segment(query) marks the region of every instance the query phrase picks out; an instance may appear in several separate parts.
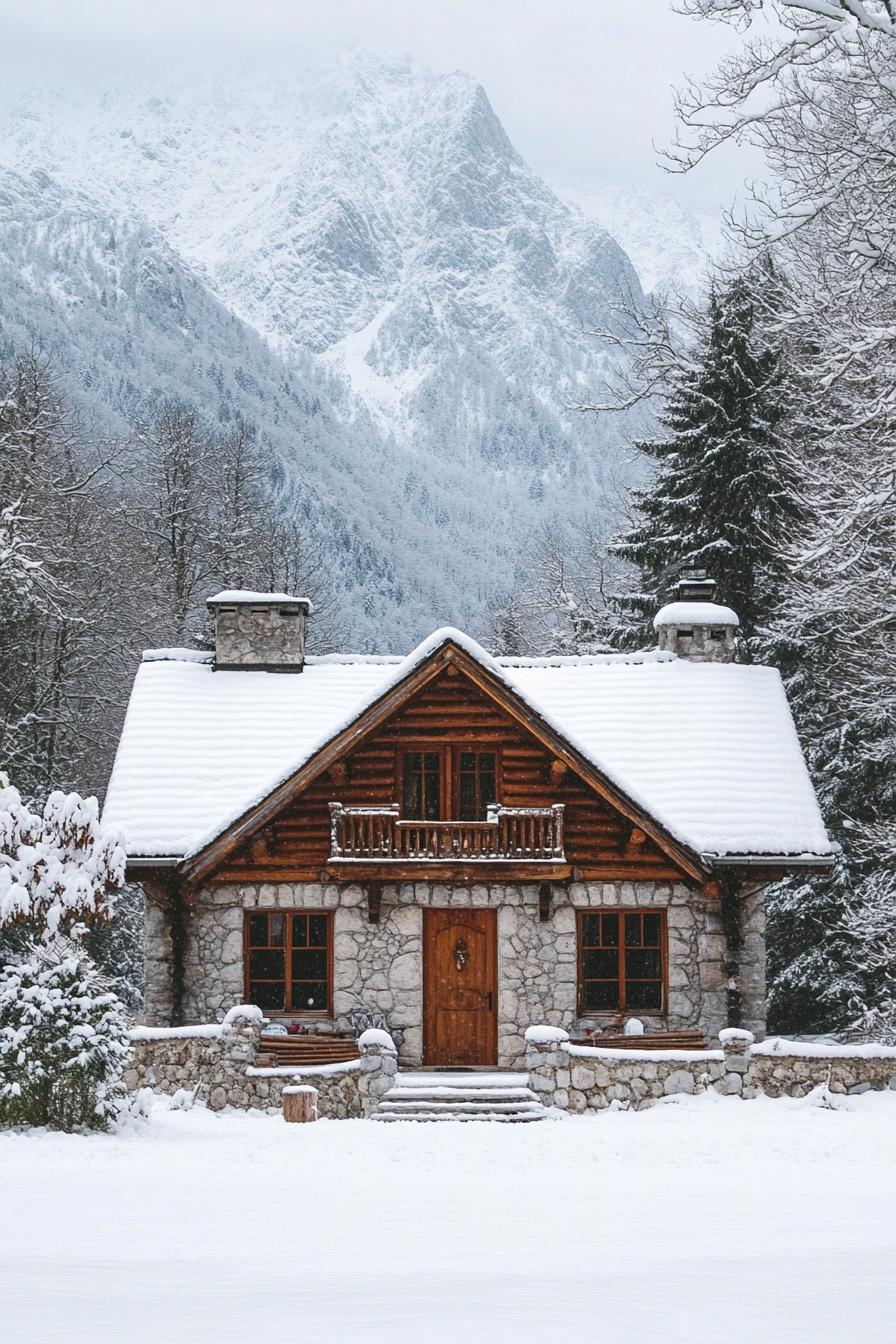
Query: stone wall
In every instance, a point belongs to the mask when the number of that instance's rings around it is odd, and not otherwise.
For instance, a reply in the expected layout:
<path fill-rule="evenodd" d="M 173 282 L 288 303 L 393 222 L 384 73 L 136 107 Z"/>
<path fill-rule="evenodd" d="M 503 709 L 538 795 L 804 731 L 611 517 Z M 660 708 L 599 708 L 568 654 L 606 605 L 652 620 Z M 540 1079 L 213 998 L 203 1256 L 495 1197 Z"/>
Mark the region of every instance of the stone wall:
<path fill-rule="evenodd" d="M 526 1062 L 530 1085 L 545 1105 L 578 1114 L 602 1110 L 614 1105 L 629 1109 L 644 1109 L 667 1095 L 700 1093 L 712 1089 L 725 1095 L 751 1098 L 758 1095 L 802 1097 L 821 1085 L 833 1093 L 854 1094 L 887 1088 L 896 1091 L 896 1049 L 881 1046 L 821 1047 L 777 1040 L 757 1045 L 749 1031 L 728 1028 L 721 1032 L 722 1049 L 714 1051 L 609 1050 L 571 1045 L 564 1030 L 537 1025 L 526 1032 Z"/>
<path fill-rule="evenodd" d="M 365 1098 L 387 1091 L 381 1077 L 391 1077 L 388 1059 L 381 1061 L 382 1047 L 373 1050 L 369 1064 L 363 1051 L 361 1061 L 304 1069 L 255 1067 L 264 1019 L 257 1008 L 241 1005 L 229 1012 L 223 1023 L 176 1028 L 136 1028 L 131 1034 L 133 1056 L 123 1081 L 130 1092 L 145 1087 L 171 1095 L 180 1090 L 190 1090 L 213 1111 L 232 1106 L 242 1109 L 264 1109 L 280 1107 L 283 1087 L 299 1081 L 312 1083 L 319 1092 L 318 1108 L 320 1117 L 342 1119 L 360 1116 L 365 1110 Z"/>
<path fill-rule="evenodd" d="M 666 1018 L 640 1014 L 647 1027 L 700 1028 L 712 1040 L 727 1021 L 725 938 L 717 905 L 682 884 L 620 883 L 555 884 L 549 920 L 539 921 L 537 884 L 451 886 L 432 882 L 383 886 L 380 923 L 368 923 L 366 894 L 359 885 L 310 883 L 212 886 L 200 890 L 185 915 L 185 1017 L 188 1022 L 215 1021 L 243 997 L 243 928 L 245 911 L 257 908 L 313 908 L 334 910 L 334 1002 L 336 1027 L 349 1027 L 351 1012 L 366 1008 L 383 1014 L 405 1065 L 419 1064 L 422 1057 L 423 992 L 422 909 L 429 907 L 497 909 L 499 1065 L 518 1068 L 525 1056 L 524 1031 L 531 1021 L 570 1028 L 604 1025 L 608 1017 L 577 1018 L 576 911 L 587 907 L 649 907 L 667 910 L 669 949 L 669 998 Z M 760 1034 L 764 1024 L 764 918 L 760 893 L 745 900 L 742 912 L 742 1019 Z M 149 908 L 146 925 L 147 949 L 146 1016 L 151 1023 L 170 1023 L 170 935 L 163 913 Z"/>

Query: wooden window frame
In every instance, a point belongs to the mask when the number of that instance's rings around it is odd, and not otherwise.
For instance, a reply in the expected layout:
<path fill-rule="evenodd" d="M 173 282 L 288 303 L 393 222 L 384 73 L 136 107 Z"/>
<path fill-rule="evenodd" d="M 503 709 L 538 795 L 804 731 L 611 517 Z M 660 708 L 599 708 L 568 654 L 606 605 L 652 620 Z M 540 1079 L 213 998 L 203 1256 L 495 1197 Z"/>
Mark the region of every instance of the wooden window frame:
<path fill-rule="evenodd" d="M 296 915 L 323 916 L 327 922 L 327 1001 L 326 1010 L 316 1009 L 307 1010 L 291 1009 L 263 1009 L 264 1015 L 274 1018 L 301 1018 L 309 1020 L 332 1019 L 334 1015 L 333 1006 L 334 982 L 334 912 L 330 910 L 300 907 L 280 908 L 274 907 L 256 908 L 244 910 L 243 947 L 244 1001 L 251 1004 L 250 987 L 249 958 L 250 947 L 249 936 L 250 919 L 254 917 L 283 915 L 285 919 L 284 960 L 284 995 L 286 1004 L 290 1002 L 292 995 L 291 955 L 293 950 L 292 943 L 292 917 Z"/>
<path fill-rule="evenodd" d="M 496 804 L 500 804 L 503 792 L 503 766 L 501 742 L 483 739 L 459 742 L 455 739 L 422 741 L 410 740 L 400 743 L 396 748 L 395 770 L 397 805 L 403 810 L 406 756 L 411 753 L 426 752 L 440 755 L 440 821 L 459 821 L 460 803 L 460 780 L 459 755 L 463 752 L 489 752 L 495 755 L 496 793 Z"/>
<path fill-rule="evenodd" d="M 637 907 L 597 906 L 577 910 L 576 932 L 577 944 L 577 1009 L 579 1017 L 638 1016 L 666 1017 L 668 1010 L 668 924 L 666 908 L 653 906 Z M 648 915 L 658 915 L 660 919 L 661 989 L 661 1009 L 631 1008 L 626 1005 L 624 919 L 626 915 Z M 620 991 L 620 1004 L 619 1008 L 587 1009 L 584 1005 L 584 991 L 585 987 L 584 964 L 585 947 L 583 933 L 584 920 L 588 915 L 617 914 L 620 919 L 620 934 L 618 963 Z"/>

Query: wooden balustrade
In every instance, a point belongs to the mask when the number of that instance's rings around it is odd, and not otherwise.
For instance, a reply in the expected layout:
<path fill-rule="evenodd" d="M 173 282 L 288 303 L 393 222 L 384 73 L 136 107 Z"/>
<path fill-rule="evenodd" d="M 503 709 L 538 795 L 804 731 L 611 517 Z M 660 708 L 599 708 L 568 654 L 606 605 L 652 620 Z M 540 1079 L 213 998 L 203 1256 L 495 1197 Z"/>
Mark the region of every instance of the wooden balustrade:
<path fill-rule="evenodd" d="M 347 807 L 331 801 L 331 860 L 400 861 L 558 861 L 564 858 L 563 818 L 564 804 L 556 804 L 547 808 L 509 808 L 496 805 L 489 807 L 486 821 L 421 821 L 400 819 L 398 806 L 370 807 Z"/>

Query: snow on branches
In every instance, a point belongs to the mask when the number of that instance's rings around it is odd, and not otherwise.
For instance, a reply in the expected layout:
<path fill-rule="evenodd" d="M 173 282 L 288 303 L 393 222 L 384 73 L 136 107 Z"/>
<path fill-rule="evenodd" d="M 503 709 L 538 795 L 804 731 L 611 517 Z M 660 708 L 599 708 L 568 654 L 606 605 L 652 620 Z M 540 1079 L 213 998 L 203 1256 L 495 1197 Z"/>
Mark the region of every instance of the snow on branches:
<path fill-rule="evenodd" d="M 46 944 L 59 934 L 77 934 L 86 926 L 112 918 L 114 893 L 124 882 L 126 854 L 117 834 L 101 828 L 97 800 L 54 791 L 39 814 L 25 805 L 17 791 L 0 772 L 0 929 L 25 920 L 35 926 L 37 936 Z"/>

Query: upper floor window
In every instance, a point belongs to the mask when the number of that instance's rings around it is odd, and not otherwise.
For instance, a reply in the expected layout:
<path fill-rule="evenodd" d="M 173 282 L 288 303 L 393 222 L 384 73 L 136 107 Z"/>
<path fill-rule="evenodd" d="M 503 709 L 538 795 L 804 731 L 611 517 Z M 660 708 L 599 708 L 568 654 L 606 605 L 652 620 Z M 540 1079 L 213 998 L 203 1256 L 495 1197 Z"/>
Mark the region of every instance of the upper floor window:
<path fill-rule="evenodd" d="M 448 820 L 476 821 L 486 819 L 488 806 L 497 801 L 498 783 L 498 754 L 495 749 L 478 749 L 459 748 L 432 751 L 412 750 L 403 752 L 402 767 L 402 817 L 407 820 L 429 821 Z"/>
<path fill-rule="evenodd" d="M 458 808 L 458 819 L 466 821 L 482 820 L 486 819 L 487 807 L 497 801 L 496 755 L 494 751 L 464 751 L 457 752 Z"/>
<path fill-rule="evenodd" d="M 436 821 L 442 817 L 442 761 L 440 752 L 411 751 L 404 753 L 402 815 L 407 820 Z"/>

